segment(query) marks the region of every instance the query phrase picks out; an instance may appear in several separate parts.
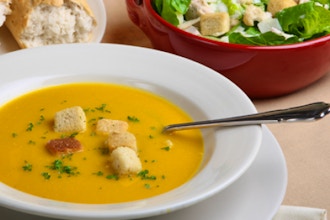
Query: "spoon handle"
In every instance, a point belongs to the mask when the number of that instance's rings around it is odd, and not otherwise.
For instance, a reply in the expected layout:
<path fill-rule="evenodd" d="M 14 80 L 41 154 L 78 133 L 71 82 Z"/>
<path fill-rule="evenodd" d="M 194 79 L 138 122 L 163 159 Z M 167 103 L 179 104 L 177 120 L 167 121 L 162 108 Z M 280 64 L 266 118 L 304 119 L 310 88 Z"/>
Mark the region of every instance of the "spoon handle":
<path fill-rule="evenodd" d="M 172 131 L 192 129 L 213 127 L 224 126 L 231 126 L 252 125 L 256 125 L 270 123 L 288 122 L 309 121 L 313 121 L 322 118 L 330 112 L 330 104 L 322 102 L 318 102 L 309 104 L 290 108 L 270 111 L 260 113 L 241 116 L 220 119 L 200 121 L 184 123 L 176 124 L 172 124 L 164 127 L 163 132 L 168 132 Z"/>

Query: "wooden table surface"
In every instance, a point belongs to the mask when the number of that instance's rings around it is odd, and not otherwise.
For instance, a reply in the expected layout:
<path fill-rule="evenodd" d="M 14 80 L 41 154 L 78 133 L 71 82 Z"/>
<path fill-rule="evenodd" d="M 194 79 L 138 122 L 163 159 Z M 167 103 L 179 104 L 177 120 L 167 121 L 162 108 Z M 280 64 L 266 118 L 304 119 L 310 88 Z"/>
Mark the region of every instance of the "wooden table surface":
<path fill-rule="evenodd" d="M 268 125 L 268 127 L 277 139 L 282 148 L 287 162 L 288 174 L 288 182 L 287 191 L 282 205 L 306 206 L 326 209 L 330 212 L 330 116 L 316 122 L 304 123 L 278 124 Z M 106 32 L 102 42 L 107 43 L 113 43 L 131 45 L 151 48 L 152 46 L 150 42 L 143 32 L 130 21 L 127 14 L 125 0 L 104 0 L 106 7 L 108 20 Z M 330 73 L 319 81 L 304 89 L 289 95 L 277 98 L 253 101 L 259 111 L 263 111 L 300 105 L 318 101 L 330 102 Z"/>

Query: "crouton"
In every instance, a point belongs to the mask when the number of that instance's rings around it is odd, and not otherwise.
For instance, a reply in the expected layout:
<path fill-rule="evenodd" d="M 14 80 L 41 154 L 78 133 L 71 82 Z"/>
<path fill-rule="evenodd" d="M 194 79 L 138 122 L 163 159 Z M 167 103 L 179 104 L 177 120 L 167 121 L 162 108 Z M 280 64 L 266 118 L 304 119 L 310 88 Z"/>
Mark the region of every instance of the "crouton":
<path fill-rule="evenodd" d="M 104 135 L 108 135 L 111 133 L 122 133 L 127 131 L 128 127 L 128 123 L 124 121 L 119 120 L 105 119 L 101 119 L 97 121 L 96 128 L 96 133 L 99 134 Z"/>
<path fill-rule="evenodd" d="M 298 4 L 293 0 L 269 0 L 267 8 L 267 11 L 271 13 L 273 17 L 276 13 L 286 8 L 294 6 Z"/>
<path fill-rule="evenodd" d="M 243 17 L 243 21 L 245 25 L 250 26 L 254 26 L 254 23 L 255 21 L 260 22 L 266 19 L 271 18 L 271 14 L 267 12 L 263 12 L 265 11 L 261 8 L 257 6 L 253 5 L 248 5 L 245 10 L 244 16 Z"/>
<path fill-rule="evenodd" d="M 224 34 L 230 30 L 230 17 L 228 13 L 226 12 L 216 12 L 218 13 L 206 14 L 202 15 L 201 18 L 200 24 L 201 28 L 201 34 L 205 36 L 219 36 Z"/>
<path fill-rule="evenodd" d="M 137 155 L 135 151 L 128 147 L 117 147 L 110 155 L 110 161 L 111 165 L 115 172 L 121 175 L 122 175 L 141 172 L 142 168 L 141 162 Z"/>
<path fill-rule="evenodd" d="M 2 26 L 6 19 L 6 16 L 10 14 L 11 12 L 11 10 L 9 6 L 10 6 L 11 0 L 0 0 L 0 27 Z"/>
<path fill-rule="evenodd" d="M 135 136 L 131 133 L 127 131 L 126 132 L 118 133 L 110 133 L 105 143 L 108 147 L 110 152 L 119 147 L 126 147 L 130 148 L 136 152 L 137 150 L 137 145 Z"/>
<path fill-rule="evenodd" d="M 78 106 L 68 108 L 60 111 L 55 114 L 54 123 L 54 128 L 55 132 L 61 132 L 65 133 L 74 132 L 84 132 L 86 129 L 86 117 L 84 112 L 82 108 Z"/>
<path fill-rule="evenodd" d="M 46 145 L 46 148 L 51 154 L 61 156 L 73 153 L 82 151 L 83 149 L 82 145 L 81 144 L 77 139 L 69 137 L 69 138 L 54 139 L 49 141 Z"/>

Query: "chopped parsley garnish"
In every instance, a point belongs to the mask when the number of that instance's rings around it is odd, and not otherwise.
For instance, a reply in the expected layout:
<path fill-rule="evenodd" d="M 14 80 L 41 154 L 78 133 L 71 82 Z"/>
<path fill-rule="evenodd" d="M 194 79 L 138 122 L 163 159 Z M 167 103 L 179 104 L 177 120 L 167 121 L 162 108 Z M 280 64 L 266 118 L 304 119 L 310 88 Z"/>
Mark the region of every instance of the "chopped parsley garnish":
<path fill-rule="evenodd" d="M 78 135 L 78 132 L 75 132 L 73 133 L 68 137 L 72 138 Z"/>
<path fill-rule="evenodd" d="M 25 160 L 25 165 L 23 166 L 22 167 L 24 171 L 28 171 L 28 172 L 32 171 L 32 164 L 31 164 L 26 161 Z"/>
<path fill-rule="evenodd" d="M 146 189 L 150 189 L 151 188 L 150 184 L 144 184 L 144 186 Z"/>
<path fill-rule="evenodd" d="M 109 155 L 110 151 L 108 147 L 101 147 L 97 148 L 97 151 L 98 149 L 101 154 L 102 155 Z"/>
<path fill-rule="evenodd" d="M 90 108 L 86 108 L 82 110 L 86 113 L 89 112 L 94 112 L 95 110 Z"/>
<path fill-rule="evenodd" d="M 47 180 L 51 178 L 51 176 L 48 172 L 44 172 L 40 174 Z"/>
<path fill-rule="evenodd" d="M 149 174 L 149 170 L 142 170 L 144 171 L 140 171 L 137 175 L 137 176 L 141 177 L 142 180 L 155 180 L 157 179 L 156 176 L 152 175 L 147 175 Z"/>
<path fill-rule="evenodd" d="M 153 160 L 150 161 L 151 163 L 155 163 L 157 161 L 153 159 Z M 144 160 L 145 164 L 146 163 L 150 162 L 148 160 Z"/>
<path fill-rule="evenodd" d="M 171 148 L 168 146 L 164 147 L 161 148 L 161 149 L 166 151 L 170 151 Z"/>
<path fill-rule="evenodd" d="M 74 174 L 72 175 L 78 174 L 75 172 L 76 168 L 76 167 L 67 166 L 63 166 L 62 171 L 67 174 Z"/>
<path fill-rule="evenodd" d="M 127 116 L 127 119 L 132 122 L 139 122 L 140 121 L 137 117 L 133 116 Z"/>
<path fill-rule="evenodd" d="M 32 131 L 33 127 L 34 127 L 33 123 L 30 122 L 28 125 L 27 129 L 25 130 L 28 131 Z"/>
<path fill-rule="evenodd" d="M 74 175 L 78 175 L 79 173 L 79 171 L 77 171 L 77 167 L 70 166 L 68 165 L 64 165 L 62 161 L 63 160 L 56 160 L 54 161 L 51 166 L 47 166 L 49 169 L 57 171 L 60 174 L 68 174 L 70 176 Z M 59 177 L 61 177 L 60 175 Z"/>
<path fill-rule="evenodd" d="M 18 134 L 14 132 L 13 134 L 12 132 L 12 137 L 14 138 L 18 136 Z"/>
<path fill-rule="evenodd" d="M 42 115 L 40 115 L 39 121 L 37 123 L 39 126 L 45 119 L 46 118 Z"/>
<path fill-rule="evenodd" d="M 137 175 L 140 176 L 144 176 L 148 174 L 149 172 L 149 170 L 144 170 L 140 171 Z"/>
<path fill-rule="evenodd" d="M 62 159 L 65 159 L 72 160 L 73 154 L 74 153 L 72 153 L 62 156 Z"/>
<path fill-rule="evenodd" d="M 119 180 L 119 176 L 117 174 L 113 174 L 103 175 L 105 174 L 101 171 L 100 171 L 93 173 L 93 175 L 100 176 L 105 176 L 106 179 L 113 180 Z"/>
<path fill-rule="evenodd" d="M 95 118 L 93 118 L 89 120 L 88 123 L 92 123 L 97 121 L 97 119 Z"/>
<path fill-rule="evenodd" d="M 97 176 L 103 176 L 103 172 L 101 171 L 99 171 L 95 173 L 92 173 Z"/>
<path fill-rule="evenodd" d="M 35 145 L 37 143 L 35 141 L 31 140 L 29 140 L 28 143 L 30 145 Z"/>
<path fill-rule="evenodd" d="M 106 178 L 108 179 L 119 180 L 119 176 L 115 174 L 109 174 L 111 175 L 107 175 Z"/>
<path fill-rule="evenodd" d="M 60 160 L 56 160 L 53 162 L 53 166 L 50 167 L 51 169 L 56 170 L 60 170 L 62 167 L 63 166 L 63 162 Z"/>
<path fill-rule="evenodd" d="M 111 111 L 107 110 L 106 109 L 107 104 L 101 104 L 101 106 L 99 107 L 95 107 L 95 109 L 102 112 L 106 112 L 111 113 L 109 112 Z"/>
<path fill-rule="evenodd" d="M 65 134 L 63 134 L 61 136 L 61 138 L 64 138 L 62 139 L 67 138 L 73 138 L 79 134 L 78 132 L 75 132 L 69 135 Z"/>
<path fill-rule="evenodd" d="M 41 114 L 38 120 L 35 124 L 35 125 L 33 123 L 31 122 L 29 123 L 26 129 L 26 131 L 32 131 L 34 127 L 36 125 L 40 125 L 44 120 L 45 122 L 45 117 L 42 115 Z"/>

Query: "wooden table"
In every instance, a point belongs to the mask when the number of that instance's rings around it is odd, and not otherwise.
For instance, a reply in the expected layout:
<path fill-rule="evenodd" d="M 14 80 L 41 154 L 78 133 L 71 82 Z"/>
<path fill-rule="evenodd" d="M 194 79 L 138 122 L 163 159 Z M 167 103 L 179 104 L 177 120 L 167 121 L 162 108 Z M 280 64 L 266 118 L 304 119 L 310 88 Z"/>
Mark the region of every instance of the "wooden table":
<path fill-rule="evenodd" d="M 304 123 L 280 124 L 267 125 L 277 139 L 282 148 L 287 162 L 288 174 L 288 183 L 286 195 L 282 205 L 289 205 L 313 207 L 326 209 L 330 212 L 330 117 L 326 118 L 316 122 Z M 106 32 L 102 42 L 107 43 L 113 43 L 131 45 L 151 48 L 152 46 L 150 42 L 143 32 L 130 21 L 127 14 L 125 0 L 104 0 L 107 12 L 108 20 Z M 300 105 L 318 101 L 330 102 L 330 74 L 308 87 L 295 93 L 282 97 L 263 100 L 255 100 L 253 101 L 259 111 L 263 111 Z"/>

